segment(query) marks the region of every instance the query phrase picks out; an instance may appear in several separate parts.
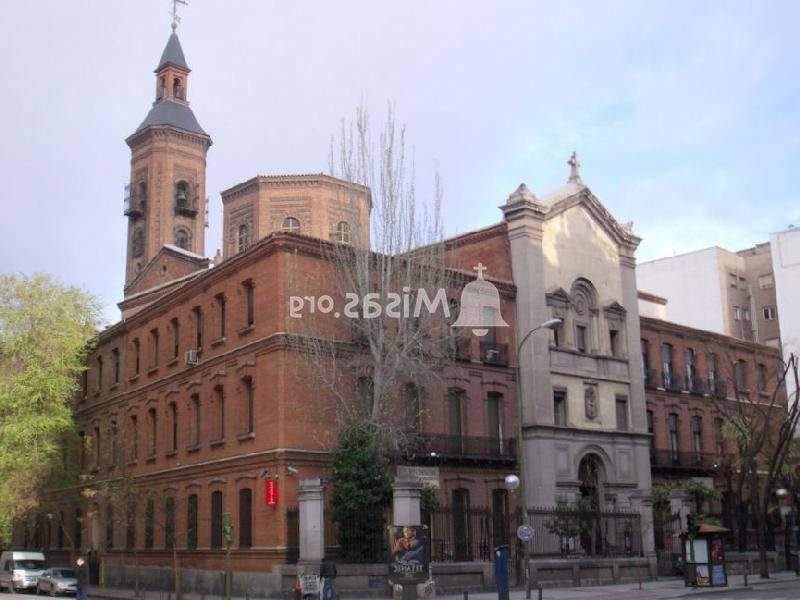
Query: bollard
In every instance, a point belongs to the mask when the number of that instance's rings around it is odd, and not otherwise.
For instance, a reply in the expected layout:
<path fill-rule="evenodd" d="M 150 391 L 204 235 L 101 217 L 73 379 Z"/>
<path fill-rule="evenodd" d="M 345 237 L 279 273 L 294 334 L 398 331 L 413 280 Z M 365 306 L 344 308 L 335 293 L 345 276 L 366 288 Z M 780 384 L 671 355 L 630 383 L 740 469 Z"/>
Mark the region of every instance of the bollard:
<path fill-rule="evenodd" d="M 636 573 L 637 575 L 638 589 L 642 591 L 642 584 L 640 568 L 640 563 L 639 565 L 637 561 Z"/>
<path fill-rule="evenodd" d="M 542 600 L 543 598 L 543 589 L 541 585 L 539 585 L 538 588 L 538 600 Z"/>
<path fill-rule="evenodd" d="M 744 573 L 744 587 L 747 587 L 748 585 L 748 577 L 750 568 L 749 567 L 749 563 L 748 563 Z"/>
<path fill-rule="evenodd" d="M 469 592 L 467 591 L 463 591 L 463 600 L 469 600 Z"/>

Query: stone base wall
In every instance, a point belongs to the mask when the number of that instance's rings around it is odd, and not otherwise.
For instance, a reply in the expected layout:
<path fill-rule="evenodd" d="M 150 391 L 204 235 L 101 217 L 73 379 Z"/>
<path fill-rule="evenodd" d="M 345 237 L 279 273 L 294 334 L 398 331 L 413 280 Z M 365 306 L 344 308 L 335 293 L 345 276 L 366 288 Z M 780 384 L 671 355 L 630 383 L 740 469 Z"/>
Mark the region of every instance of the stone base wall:
<path fill-rule="evenodd" d="M 561 587 L 584 586 L 654 580 L 657 576 L 657 567 L 655 558 L 636 557 L 634 558 L 604 559 L 573 559 L 531 560 L 531 571 L 532 585 L 546 587 Z"/>

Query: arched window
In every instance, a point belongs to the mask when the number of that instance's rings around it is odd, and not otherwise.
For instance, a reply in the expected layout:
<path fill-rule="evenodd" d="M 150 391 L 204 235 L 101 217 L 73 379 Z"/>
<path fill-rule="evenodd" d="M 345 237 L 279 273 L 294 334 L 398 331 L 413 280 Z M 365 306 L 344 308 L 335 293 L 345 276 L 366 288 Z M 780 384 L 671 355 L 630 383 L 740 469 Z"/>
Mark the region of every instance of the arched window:
<path fill-rule="evenodd" d="M 286 217 L 283 221 L 282 227 L 283 231 L 287 232 L 298 233 L 300 230 L 300 223 L 298 219 L 294 217 Z"/>
<path fill-rule="evenodd" d="M 175 238 L 175 245 L 180 248 L 184 249 L 189 250 L 190 246 L 189 238 L 189 234 L 187 230 L 181 228 L 176 231 Z"/>
<path fill-rule="evenodd" d="M 243 223 L 239 226 L 237 234 L 237 241 L 238 251 L 242 251 L 246 249 L 249 245 L 249 230 L 248 225 Z"/>
<path fill-rule="evenodd" d="M 180 180 L 176 185 L 176 205 L 179 209 L 188 208 L 189 187 L 186 181 Z"/>
<path fill-rule="evenodd" d="M 332 236 L 333 240 L 340 243 L 350 243 L 350 227 L 348 223 L 344 221 L 340 221 L 336 226 Z"/>
<path fill-rule="evenodd" d="M 131 248 L 131 252 L 132 256 L 136 257 L 144 255 L 144 229 L 140 227 L 134 230 L 132 235 Z"/>
<path fill-rule="evenodd" d="M 140 210 L 144 211 L 146 207 L 147 195 L 147 185 L 145 181 L 140 181 L 136 189 L 136 201 Z"/>
<path fill-rule="evenodd" d="M 184 93 L 181 80 L 179 77 L 175 77 L 173 81 L 173 96 L 180 99 L 184 99 Z"/>
<path fill-rule="evenodd" d="M 596 294 L 593 286 L 587 279 L 577 279 L 572 287 L 570 297 L 574 327 L 574 347 L 578 352 L 587 353 L 592 352 L 597 348 L 594 337 L 595 321 L 597 314 Z"/>

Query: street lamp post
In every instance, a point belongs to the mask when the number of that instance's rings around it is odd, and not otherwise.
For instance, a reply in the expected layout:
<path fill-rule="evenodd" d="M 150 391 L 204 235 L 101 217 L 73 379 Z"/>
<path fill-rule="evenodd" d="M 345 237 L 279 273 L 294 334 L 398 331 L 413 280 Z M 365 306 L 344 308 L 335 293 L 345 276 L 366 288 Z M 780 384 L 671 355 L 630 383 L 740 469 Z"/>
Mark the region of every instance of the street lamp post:
<path fill-rule="evenodd" d="M 535 332 L 546 329 L 552 330 L 559 326 L 563 321 L 559 316 L 546 321 L 526 334 L 518 344 L 515 355 L 516 367 L 517 424 L 517 440 L 518 462 L 520 475 L 519 480 L 520 497 L 522 508 L 522 522 L 530 526 L 527 508 L 526 489 L 525 456 L 523 445 L 523 386 L 521 374 L 521 352 L 525 343 Z M 531 598 L 529 570 L 530 542 L 524 542 L 524 560 L 523 567 L 525 582 L 526 598 Z"/>

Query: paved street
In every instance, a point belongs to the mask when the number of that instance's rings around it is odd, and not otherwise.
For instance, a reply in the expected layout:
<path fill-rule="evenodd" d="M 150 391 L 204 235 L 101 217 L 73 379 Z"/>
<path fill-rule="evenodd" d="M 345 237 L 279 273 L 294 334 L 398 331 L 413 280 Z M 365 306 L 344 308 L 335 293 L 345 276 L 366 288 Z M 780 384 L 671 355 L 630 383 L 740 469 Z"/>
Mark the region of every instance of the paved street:
<path fill-rule="evenodd" d="M 783 600 L 792 600 L 800 598 L 800 581 L 784 582 L 757 586 L 753 589 L 749 589 L 731 590 L 727 592 L 703 593 L 693 594 L 688 598 L 697 598 L 721 600 L 754 600 L 758 599 Z"/>

